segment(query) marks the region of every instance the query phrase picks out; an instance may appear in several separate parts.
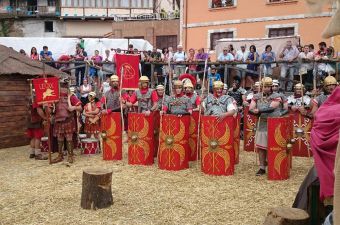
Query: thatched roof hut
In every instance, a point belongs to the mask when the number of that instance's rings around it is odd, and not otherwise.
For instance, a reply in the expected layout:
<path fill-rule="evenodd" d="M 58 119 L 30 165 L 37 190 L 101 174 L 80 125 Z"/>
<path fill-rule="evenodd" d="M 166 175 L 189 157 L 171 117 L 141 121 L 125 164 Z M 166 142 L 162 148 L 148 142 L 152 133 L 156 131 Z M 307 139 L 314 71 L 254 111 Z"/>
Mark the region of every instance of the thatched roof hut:
<path fill-rule="evenodd" d="M 42 77 L 44 73 L 48 76 L 52 76 L 63 77 L 68 75 L 62 72 L 44 64 L 38 61 L 31 60 L 30 58 L 19 53 L 5 46 L 0 45 L 0 148 L 10 147 L 24 145 L 28 143 L 28 140 L 25 136 L 27 116 L 28 115 L 27 108 L 27 98 L 30 94 L 30 89 L 28 80 L 37 77 Z"/>

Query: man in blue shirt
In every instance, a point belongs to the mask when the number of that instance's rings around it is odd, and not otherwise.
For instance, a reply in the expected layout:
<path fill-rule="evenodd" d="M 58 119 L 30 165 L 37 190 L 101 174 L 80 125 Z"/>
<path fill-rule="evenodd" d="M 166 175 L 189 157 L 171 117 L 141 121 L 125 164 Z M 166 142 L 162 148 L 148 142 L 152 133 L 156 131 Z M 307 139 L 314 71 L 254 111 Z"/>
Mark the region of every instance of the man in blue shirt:
<path fill-rule="evenodd" d="M 224 49 L 223 47 L 223 52 L 219 54 L 218 59 L 219 62 L 223 62 L 234 61 L 234 56 L 229 52 L 227 47 L 225 47 Z"/>
<path fill-rule="evenodd" d="M 52 52 L 48 50 L 48 47 L 47 46 L 43 46 L 43 50 L 41 51 L 40 52 L 40 56 L 41 60 L 52 61 L 53 61 L 52 54 Z"/>
<path fill-rule="evenodd" d="M 221 81 L 221 77 L 219 73 L 217 73 L 216 67 L 217 66 L 213 65 L 211 67 L 210 73 L 208 74 L 209 86 L 209 92 L 211 93 L 213 92 L 212 85 L 213 87 L 213 82 L 216 81 Z"/>

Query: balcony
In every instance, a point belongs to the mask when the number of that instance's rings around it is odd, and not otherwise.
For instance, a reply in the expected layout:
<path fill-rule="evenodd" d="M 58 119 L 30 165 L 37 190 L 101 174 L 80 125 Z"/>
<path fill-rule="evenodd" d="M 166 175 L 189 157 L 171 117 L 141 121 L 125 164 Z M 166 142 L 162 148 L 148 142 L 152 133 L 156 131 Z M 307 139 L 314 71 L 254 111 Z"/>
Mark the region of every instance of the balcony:
<path fill-rule="evenodd" d="M 60 10 L 55 6 L 24 6 L 18 7 L 6 6 L 0 9 L 0 17 L 59 17 L 60 15 Z"/>
<path fill-rule="evenodd" d="M 152 9 L 133 9 L 111 8 L 98 8 L 76 7 L 61 7 L 61 13 L 60 17 L 64 19 L 84 19 L 88 20 L 95 19 L 99 19 L 103 20 L 108 19 L 116 21 L 135 21 L 156 20 L 166 20 L 179 19 L 179 12 L 175 11 L 176 12 L 168 12 L 154 13 Z"/>

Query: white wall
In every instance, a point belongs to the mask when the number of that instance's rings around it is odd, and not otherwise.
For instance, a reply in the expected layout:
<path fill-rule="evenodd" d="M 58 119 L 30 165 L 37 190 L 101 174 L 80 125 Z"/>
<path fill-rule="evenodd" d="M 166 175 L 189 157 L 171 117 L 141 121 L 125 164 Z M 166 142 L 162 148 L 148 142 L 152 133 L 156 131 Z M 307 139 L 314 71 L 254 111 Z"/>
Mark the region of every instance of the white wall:
<path fill-rule="evenodd" d="M 60 37 L 64 36 L 65 32 L 65 27 L 63 23 L 63 21 L 57 20 L 52 20 L 32 19 L 26 19 L 24 20 L 16 20 L 14 24 L 16 30 L 17 29 L 18 29 L 22 31 L 24 37 Z M 53 21 L 53 32 L 45 32 L 45 21 Z"/>

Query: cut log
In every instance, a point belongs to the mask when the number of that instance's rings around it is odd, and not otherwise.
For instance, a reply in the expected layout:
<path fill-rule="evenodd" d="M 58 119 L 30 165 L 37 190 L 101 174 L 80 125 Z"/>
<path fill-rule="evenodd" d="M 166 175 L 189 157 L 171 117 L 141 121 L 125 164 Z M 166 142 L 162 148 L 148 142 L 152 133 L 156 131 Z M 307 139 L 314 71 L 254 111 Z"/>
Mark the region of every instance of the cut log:
<path fill-rule="evenodd" d="M 282 207 L 278 207 L 270 210 L 265 220 L 264 225 L 308 225 L 309 223 L 309 216 L 307 212 L 303 210 L 295 208 Z"/>
<path fill-rule="evenodd" d="M 83 171 L 82 193 L 81 198 L 81 207 L 84 209 L 99 209 L 108 207 L 113 204 L 113 198 L 111 189 L 112 177 L 112 171 L 108 170 L 100 169 L 92 168 L 94 169 L 88 169 Z"/>

